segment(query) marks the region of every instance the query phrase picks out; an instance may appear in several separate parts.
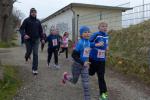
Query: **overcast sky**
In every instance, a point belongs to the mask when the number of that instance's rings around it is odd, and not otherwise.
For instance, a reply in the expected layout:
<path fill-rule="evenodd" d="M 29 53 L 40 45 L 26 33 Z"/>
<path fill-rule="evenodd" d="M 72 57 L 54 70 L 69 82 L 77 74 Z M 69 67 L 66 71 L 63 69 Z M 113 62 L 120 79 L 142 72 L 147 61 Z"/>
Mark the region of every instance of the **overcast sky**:
<path fill-rule="evenodd" d="M 17 9 L 21 10 L 21 12 L 25 14 L 25 16 L 26 18 L 29 14 L 29 9 L 33 7 L 37 9 L 38 14 L 38 18 L 44 18 L 48 16 L 65 6 L 71 3 L 86 3 L 91 4 L 104 5 L 115 6 L 123 4 L 130 2 L 130 5 L 128 4 L 124 6 L 132 7 L 137 5 L 141 5 L 143 1 L 143 0 L 17 0 L 19 1 L 14 4 L 14 5 Z M 145 2 L 146 3 L 150 3 L 150 0 L 144 0 Z"/>

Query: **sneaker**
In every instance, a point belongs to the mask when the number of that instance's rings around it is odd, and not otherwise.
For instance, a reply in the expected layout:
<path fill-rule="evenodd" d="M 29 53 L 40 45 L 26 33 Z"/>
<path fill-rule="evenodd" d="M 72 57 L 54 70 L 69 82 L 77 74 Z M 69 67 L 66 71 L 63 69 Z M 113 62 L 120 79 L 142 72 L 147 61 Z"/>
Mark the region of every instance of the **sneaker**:
<path fill-rule="evenodd" d="M 108 93 L 102 93 L 99 99 L 100 100 L 108 100 Z"/>
<path fill-rule="evenodd" d="M 57 64 L 56 64 L 53 66 L 57 69 L 60 69 L 60 66 Z"/>
<path fill-rule="evenodd" d="M 47 66 L 49 69 L 51 65 L 48 63 L 47 62 Z"/>
<path fill-rule="evenodd" d="M 34 70 L 32 71 L 33 75 L 37 75 L 38 73 L 38 71 L 36 70 Z"/>
<path fill-rule="evenodd" d="M 65 84 L 67 80 L 67 77 L 68 73 L 66 72 L 63 73 L 62 83 Z"/>
<path fill-rule="evenodd" d="M 25 63 L 27 64 L 32 62 L 31 59 L 31 57 L 25 57 Z"/>

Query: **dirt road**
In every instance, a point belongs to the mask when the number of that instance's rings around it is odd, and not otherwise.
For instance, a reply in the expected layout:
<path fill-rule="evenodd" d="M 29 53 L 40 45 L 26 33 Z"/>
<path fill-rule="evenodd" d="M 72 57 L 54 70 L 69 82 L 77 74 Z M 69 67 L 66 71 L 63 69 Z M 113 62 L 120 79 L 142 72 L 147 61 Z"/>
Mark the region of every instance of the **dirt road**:
<path fill-rule="evenodd" d="M 31 73 L 31 63 L 27 64 L 25 62 L 23 57 L 24 57 L 25 48 L 23 47 L 17 47 L 15 48 L 7 49 L 7 51 L 4 49 L 0 49 L 0 58 L 2 59 L 2 63 L 7 64 L 9 64 L 19 66 L 19 71 L 23 81 L 23 85 L 19 91 L 18 89 L 18 94 L 15 96 L 13 100 L 83 100 L 82 97 L 82 90 L 81 83 L 80 79 L 79 82 L 75 85 L 74 85 L 67 83 L 67 85 L 63 87 L 60 83 L 63 71 L 70 71 L 71 60 L 66 60 L 63 54 L 59 57 L 59 63 L 61 67 L 61 69 L 59 70 L 51 69 L 46 66 L 46 60 L 47 56 L 46 49 L 43 53 L 39 51 L 39 75 L 35 76 L 34 77 Z M 106 78 L 109 94 L 109 96 L 110 100 L 150 100 L 150 87 L 147 87 L 142 85 L 138 83 L 138 81 L 133 80 L 126 77 L 107 68 L 106 73 Z M 98 86 L 96 78 L 96 76 L 90 78 L 91 95 L 92 99 L 90 100 L 97 100 L 98 94 Z"/>

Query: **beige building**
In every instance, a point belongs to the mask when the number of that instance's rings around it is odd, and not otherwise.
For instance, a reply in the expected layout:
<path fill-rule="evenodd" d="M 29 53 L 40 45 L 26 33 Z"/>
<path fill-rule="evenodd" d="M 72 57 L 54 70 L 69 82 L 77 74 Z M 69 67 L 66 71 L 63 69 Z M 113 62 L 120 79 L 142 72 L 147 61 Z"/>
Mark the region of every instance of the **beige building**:
<path fill-rule="evenodd" d="M 42 24 L 44 31 L 48 34 L 49 34 L 49 30 L 52 25 L 57 26 L 59 29 L 61 35 L 66 31 L 70 33 L 70 39 L 74 40 L 73 41 L 79 37 L 79 33 L 78 31 L 80 26 L 84 25 L 89 26 L 92 32 L 94 32 L 98 30 L 97 27 L 99 22 L 103 21 L 107 22 L 109 26 L 109 30 L 111 29 L 116 30 L 120 29 L 122 26 L 122 12 L 123 12 L 132 8 L 117 7 L 107 6 L 98 5 L 86 4 L 76 3 L 72 3 L 59 10 L 53 14 L 42 20 Z"/>

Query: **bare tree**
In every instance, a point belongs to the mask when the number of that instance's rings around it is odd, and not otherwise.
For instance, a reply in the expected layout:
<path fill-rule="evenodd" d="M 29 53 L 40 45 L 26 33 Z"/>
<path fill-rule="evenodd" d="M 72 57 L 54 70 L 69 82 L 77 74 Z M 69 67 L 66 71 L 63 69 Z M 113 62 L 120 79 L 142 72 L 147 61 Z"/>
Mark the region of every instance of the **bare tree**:
<path fill-rule="evenodd" d="M 16 0 L 0 0 L 0 41 L 4 41 L 7 42 L 8 40 L 7 36 L 8 36 L 7 30 L 10 28 L 6 28 L 9 26 L 7 26 L 7 22 L 10 21 L 10 17 L 12 16 L 12 11 L 14 2 L 16 2 Z"/>

